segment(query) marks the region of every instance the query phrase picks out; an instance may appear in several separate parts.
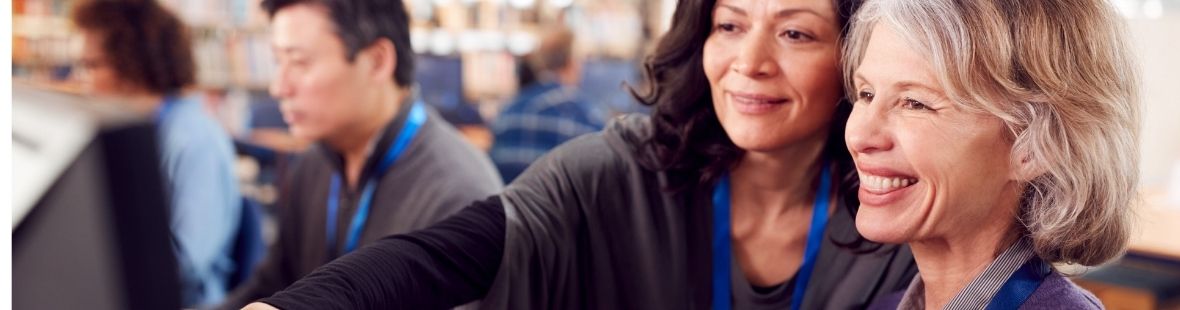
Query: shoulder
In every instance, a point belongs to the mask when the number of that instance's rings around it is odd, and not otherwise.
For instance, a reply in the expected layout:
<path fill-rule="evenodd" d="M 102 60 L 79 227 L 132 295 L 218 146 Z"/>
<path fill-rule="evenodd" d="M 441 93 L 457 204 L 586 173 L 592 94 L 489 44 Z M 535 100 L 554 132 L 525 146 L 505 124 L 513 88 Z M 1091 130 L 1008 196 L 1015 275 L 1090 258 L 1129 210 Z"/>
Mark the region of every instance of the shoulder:
<path fill-rule="evenodd" d="M 178 127 L 189 133 L 205 133 L 209 135 L 217 135 L 228 137 L 228 134 L 205 108 L 202 102 L 199 98 L 190 96 L 168 99 L 163 104 L 167 105 L 167 111 L 164 116 L 163 127 Z M 205 130 L 209 127 L 216 127 L 215 132 L 209 132 Z M 193 127 L 195 126 L 201 127 L 202 130 L 192 130 L 187 127 Z"/>
<path fill-rule="evenodd" d="M 276 185 L 281 186 L 280 194 L 301 202 L 297 197 L 310 197 L 316 194 L 310 190 L 321 183 L 326 185 L 333 172 L 328 156 L 319 144 L 314 144 L 298 154 L 293 154 L 287 162 L 282 175 L 281 183 Z"/>
<path fill-rule="evenodd" d="M 290 159 L 287 163 L 286 171 L 290 172 L 287 177 L 296 177 L 302 174 L 306 174 L 310 171 L 321 170 L 330 171 L 331 168 L 329 156 L 323 148 L 321 144 L 316 143 L 311 145 L 302 151 L 291 155 Z"/>
<path fill-rule="evenodd" d="M 906 292 L 905 290 L 902 290 L 882 296 L 871 304 L 867 309 L 872 310 L 892 310 L 898 308 Z"/>
<path fill-rule="evenodd" d="M 485 153 L 477 149 L 463 138 L 461 134 L 431 111 L 431 115 L 419 135 L 411 145 L 404 164 L 398 164 L 397 167 L 408 167 L 408 172 L 412 172 L 414 176 L 431 176 L 422 178 L 426 183 L 449 186 L 448 191 L 465 190 L 472 190 L 480 192 L 477 198 L 481 198 L 498 190 L 502 185 L 502 181 L 490 160 Z"/>
<path fill-rule="evenodd" d="M 179 99 L 172 99 L 170 110 L 159 125 L 163 134 L 165 144 L 185 153 L 204 152 L 210 153 L 219 152 L 223 155 L 232 155 L 232 139 L 227 132 L 204 108 L 198 99 L 188 97 Z"/>
<path fill-rule="evenodd" d="M 627 116 L 616 118 L 604 130 L 577 137 L 553 149 L 534 162 L 507 187 L 505 193 L 511 202 L 516 194 L 536 195 L 546 193 L 555 194 L 536 197 L 551 204 L 559 204 L 574 203 L 570 201 L 548 201 L 555 199 L 576 199 L 568 194 L 582 192 L 590 196 L 604 194 L 603 189 L 615 187 L 626 186 L 630 175 L 644 171 L 640 165 L 635 153 L 641 147 L 641 140 L 635 137 L 643 122 Z"/>
<path fill-rule="evenodd" d="M 549 84 L 541 87 L 538 92 L 526 100 L 528 103 L 526 109 L 532 111 L 541 111 L 559 106 L 575 103 L 578 98 L 576 89 L 574 89 L 555 84 Z"/>
<path fill-rule="evenodd" d="M 532 164 L 504 190 L 502 197 L 507 208 L 537 218 L 564 219 L 549 223 L 563 223 L 570 226 L 586 218 L 605 218 L 627 213 L 634 220 L 640 210 L 629 207 L 646 205 L 654 208 L 666 205 L 659 201 L 662 178 L 657 172 L 643 167 L 634 151 L 640 146 L 635 142 L 629 118 L 617 119 L 605 130 L 581 136 L 568 142 L 553 150 Z"/>
<path fill-rule="evenodd" d="M 1102 304 L 1094 295 L 1075 284 L 1067 278 L 1056 272 L 1052 272 L 1021 307 L 1021 309 L 1104 309 Z"/>
<path fill-rule="evenodd" d="M 218 182 L 234 182 L 233 170 L 235 163 L 235 151 L 232 139 L 219 123 L 206 113 L 200 102 L 192 99 L 174 101 L 176 105 L 160 124 L 158 135 L 161 154 L 167 171 L 180 174 L 206 174 L 215 173 L 223 175 L 224 180 Z"/>
<path fill-rule="evenodd" d="M 637 145 L 651 136 L 652 129 L 651 118 L 650 116 L 639 114 L 628 114 L 621 115 L 610 120 L 604 131 L 623 140 L 631 144 Z"/>

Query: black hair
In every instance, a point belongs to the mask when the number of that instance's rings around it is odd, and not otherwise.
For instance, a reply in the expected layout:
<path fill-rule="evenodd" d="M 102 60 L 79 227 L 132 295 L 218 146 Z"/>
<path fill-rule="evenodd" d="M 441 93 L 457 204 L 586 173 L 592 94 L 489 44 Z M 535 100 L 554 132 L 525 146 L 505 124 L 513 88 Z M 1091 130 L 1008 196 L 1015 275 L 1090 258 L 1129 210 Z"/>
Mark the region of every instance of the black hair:
<path fill-rule="evenodd" d="M 652 116 L 653 134 L 646 142 L 645 150 L 653 153 L 655 158 L 645 163 L 650 168 L 676 174 L 682 174 L 688 178 L 673 178 L 672 189 L 685 189 L 714 183 L 740 159 L 744 152 L 729 139 L 721 125 L 713 108 L 709 84 L 703 68 L 703 47 L 712 30 L 712 12 L 716 2 L 712 0 L 681 0 L 673 14 L 672 26 L 659 42 L 655 50 L 645 59 L 643 89 L 631 88 L 632 95 L 642 104 L 654 107 Z M 851 158 L 844 144 L 844 127 L 852 106 L 843 99 L 834 113 L 824 157 L 845 168 L 837 177 L 847 178 L 847 168 L 852 167 Z M 859 4 L 860 0 L 833 0 L 838 14 L 842 38 L 848 29 L 848 21 Z"/>
<path fill-rule="evenodd" d="M 281 9 L 296 4 L 308 4 L 321 5 L 326 8 L 335 27 L 336 33 L 345 46 L 347 60 L 352 62 L 359 51 L 381 38 L 389 39 L 393 43 L 396 53 L 396 67 L 393 76 L 396 85 L 407 87 L 413 84 L 415 55 L 412 49 L 409 31 L 409 18 L 404 3 L 399 0 L 264 0 L 261 5 L 271 18 Z"/>
<path fill-rule="evenodd" d="M 709 84 L 703 68 L 703 48 L 713 29 L 712 14 L 716 0 L 681 0 L 673 13 L 672 26 L 645 60 L 643 68 L 644 80 L 641 88 L 630 87 L 631 94 L 642 104 L 654 107 L 651 121 L 653 130 L 641 151 L 655 156 L 640 156 L 645 167 L 668 174 L 669 186 L 666 190 L 686 191 L 712 187 L 745 154 L 727 135 L 714 111 Z M 844 140 L 845 128 L 852 106 L 846 99 L 841 99 L 832 117 L 827 140 L 822 156 L 834 166 L 833 177 L 840 186 L 834 189 L 845 201 L 849 212 L 855 216 L 859 203 L 857 193 L 860 181 Z M 862 0 L 832 0 L 837 13 L 842 42 L 849 29 L 849 21 Z M 841 245 L 864 251 L 873 251 L 880 248 L 879 244 L 864 239 L 858 235 L 857 240 L 836 240 Z"/>

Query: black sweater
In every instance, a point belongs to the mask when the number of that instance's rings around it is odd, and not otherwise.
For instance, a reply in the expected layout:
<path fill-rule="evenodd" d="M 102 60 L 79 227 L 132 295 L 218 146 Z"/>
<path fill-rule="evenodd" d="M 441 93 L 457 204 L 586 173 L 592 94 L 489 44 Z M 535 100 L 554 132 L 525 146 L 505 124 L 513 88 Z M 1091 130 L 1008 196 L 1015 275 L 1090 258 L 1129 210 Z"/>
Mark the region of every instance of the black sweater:
<path fill-rule="evenodd" d="M 679 192 L 666 191 L 667 175 L 640 166 L 637 151 L 650 127 L 645 117 L 618 118 L 603 132 L 585 136 L 563 145 L 532 165 L 499 196 L 470 207 L 440 224 L 412 234 L 385 239 L 325 266 L 281 293 L 262 301 L 286 309 L 442 309 L 482 298 L 481 307 L 495 309 L 708 309 L 711 303 L 711 187 Z M 758 307 L 780 305 L 791 298 L 801 298 L 805 309 L 861 309 L 879 297 L 905 288 L 916 272 L 908 247 L 859 244 L 852 211 L 857 202 L 847 192 L 838 192 L 812 277 L 803 296 L 778 295 L 768 299 L 757 290 L 739 290 L 742 281 L 734 281 L 734 304 Z"/>
<path fill-rule="evenodd" d="M 268 304 L 284 309 L 444 309 L 467 303 L 481 297 L 488 291 L 499 267 L 504 245 L 505 216 L 499 197 L 492 197 L 464 209 L 458 214 L 424 230 L 410 234 L 384 238 L 341 258 L 300 280 L 286 290 L 264 300 Z"/>

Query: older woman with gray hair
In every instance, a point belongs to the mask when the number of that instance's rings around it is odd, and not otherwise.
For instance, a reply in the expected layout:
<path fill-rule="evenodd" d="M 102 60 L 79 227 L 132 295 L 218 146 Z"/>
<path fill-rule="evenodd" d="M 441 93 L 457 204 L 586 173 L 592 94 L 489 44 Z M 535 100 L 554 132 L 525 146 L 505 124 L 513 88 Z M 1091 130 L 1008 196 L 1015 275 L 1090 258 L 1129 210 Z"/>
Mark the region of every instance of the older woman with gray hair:
<path fill-rule="evenodd" d="M 909 309 L 1102 309 L 1100 301 L 1055 271 L 1053 264 L 1099 265 L 1124 253 L 1128 237 L 1128 211 L 1136 191 L 1138 148 L 1138 79 L 1121 19 L 1104 0 L 984 1 L 928 0 L 869 1 L 856 15 L 845 52 L 848 91 L 855 100 L 845 137 L 861 178 L 856 229 L 870 241 L 910 244 L 920 272 L 905 292 L 878 302 L 874 307 Z"/>

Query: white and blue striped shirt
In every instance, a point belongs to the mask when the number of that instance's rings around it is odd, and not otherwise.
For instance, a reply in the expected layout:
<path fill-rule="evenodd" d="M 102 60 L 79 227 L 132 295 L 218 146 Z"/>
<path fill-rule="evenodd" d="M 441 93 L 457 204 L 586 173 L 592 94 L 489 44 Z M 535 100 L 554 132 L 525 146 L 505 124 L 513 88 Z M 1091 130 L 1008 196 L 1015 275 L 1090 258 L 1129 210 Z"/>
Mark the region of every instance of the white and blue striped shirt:
<path fill-rule="evenodd" d="M 1023 238 L 1015 242 L 988 265 L 986 269 L 953 297 L 943 309 L 985 309 L 1004 283 L 1024 264 L 1035 255 L 1030 242 Z M 925 286 L 920 275 L 913 278 L 897 309 L 916 310 L 925 310 Z"/>

